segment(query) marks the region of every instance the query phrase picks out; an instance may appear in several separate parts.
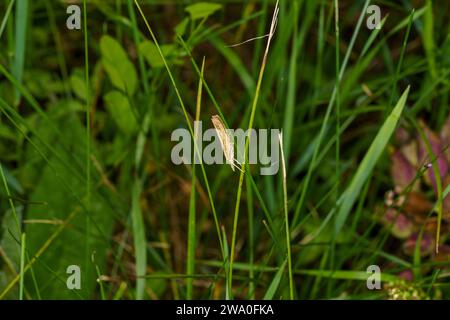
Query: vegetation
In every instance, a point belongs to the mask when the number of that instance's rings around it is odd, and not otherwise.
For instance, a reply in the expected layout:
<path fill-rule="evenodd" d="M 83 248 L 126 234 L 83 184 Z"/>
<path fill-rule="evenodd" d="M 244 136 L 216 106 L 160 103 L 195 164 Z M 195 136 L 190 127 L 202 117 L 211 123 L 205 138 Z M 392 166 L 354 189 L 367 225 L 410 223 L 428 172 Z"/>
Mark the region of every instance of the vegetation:
<path fill-rule="evenodd" d="M 98 0 L 71 1 L 41 0 L 4 0 L 0 5 L 0 299 L 445 299 L 450 297 L 448 277 L 450 266 L 450 114 L 450 25 L 448 19 L 450 2 L 442 0 L 279 1 L 279 13 L 273 0 L 214 1 Z M 171 140 L 173 130 L 184 127 L 196 138 L 195 120 L 202 120 L 204 129 L 213 127 L 211 116 L 223 128 L 281 129 L 280 170 L 274 175 L 260 175 L 261 164 L 173 164 L 171 153 L 177 142 Z M 368 283 L 374 279 L 368 268 L 375 265 L 381 269 L 381 289 L 370 290 Z M 375 17 L 370 4 L 382 9 L 379 28 L 368 28 L 368 20 Z M 74 284 L 79 270 L 81 289 L 69 287 Z M 80 29 L 67 27 L 78 17 Z M 245 160 L 251 140 L 246 140 Z"/>

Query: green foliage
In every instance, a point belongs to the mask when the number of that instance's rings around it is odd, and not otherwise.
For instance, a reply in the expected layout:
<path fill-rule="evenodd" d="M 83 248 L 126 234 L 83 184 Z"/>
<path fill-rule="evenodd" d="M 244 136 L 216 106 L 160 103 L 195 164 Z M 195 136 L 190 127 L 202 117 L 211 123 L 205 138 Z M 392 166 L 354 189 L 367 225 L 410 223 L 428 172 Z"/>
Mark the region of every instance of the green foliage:
<path fill-rule="evenodd" d="M 4 257 L 5 267 L 0 273 L 0 281 L 1 287 L 6 287 L 7 283 L 9 283 L 19 271 L 20 257 L 20 235 L 13 212 L 12 210 L 8 210 L 4 215 L 0 225 L 2 225 L 0 245 L 3 251 Z M 16 299 L 18 296 L 18 288 L 16 288 L 12 291 L 4 298 Z M 21 220 L 23 208 L 17 208 L 18 214 L 18 218 Z"/>
<path fill-rule="evenodd" d="M 348 188 L 344 192 L 342 196 L 338 201 L 338 208 L 335 227 L 335 233 L 338 234 L 344 225 L 350 211 L 360 193 L 363 186 L 369 176 L 372 172 L 382 153 L 385 149 L 395 129 L 403 111 L 409 91 L 409 86 L 400 99 L 390 115 L 386 120 L 380 129 L 365 155 L 352 180 Z"/>
<path fill-rule="evenodd" d="M 111 117 L 116 123 L 120 130 L 128 134 L 135 132 L 137 128 L 137 124 L 135 116 L 132 110 L 128 99 L 125 95 L 118 91 L 109 91 L 104 97 L 105 104 L 108 111 Z"/>
<path fill-rule="evenodd" d="M 59 146 L 63 137 L 57 136 L 49 132 L 48 138 L 56 147 L 56 151 L 63 155 L 61 161 L 49 156 L 49 164 L 37 163 L 33 166 L 34 170 L 40 171 L 39 177 L 36 177 L 35 186 L 29 200 L 40 204 L 30 206 L 27 213 L 27 220 L 36 221 L 26 226 L 28 249 L 30 253 L 35 253 L 45 242 L 61 221 L 65 220 L 72 211 L 77 211 L 76 217 L 53 243 L 51 250 L 47 250 L 40 258 L 34 269 L 37 281 L 40 285 L 42 299 L 75 299 L 81 297 L 86 298 L 91 297 L 96 287 L 96 275 L 90 269 L 94 266 L 91 261 L 86 265 L 85 257 L 86 239 L 83 232 L 85 225 L 85 215 L 88 215 L 92 222 L 90 247 L 97 257 L 96 262 L 102 270 L 106 264 L 104 258 L 109 245 L 109 237 L 113 223 L 113 211 L 99 196 L 95 196 L 90 212 L 85 209 L 84 200 L 85 195 L 84 184 L 65 167 L 61 162 L 70 163 L 74 161 L 71 156 L 65 154 L 65 150 Z M 73 115 L 58 118 L 58 125 L 64 129 L 64 139 L 72 142 L 67 147 L 72 151 L 76 158 L 80 159 L 84 154 L 84 140 L 79 138 L 84 135 L 84 130 L 78 118 Z M 82 280 L 80 292 L 67 289 L 66 282 L 67 277 L 66 270 L 69 265 L 78 265 L 81 269 Z M 38 130 L 42 132 L 48 130 L 45 126 L 39 126 Z M 31 277 L 27 283 L 27 287 L 32 288 L 32 282 Z M 45 223 L 46 220 L 57 224 Z"/>
<path fill-rule="evenodd" d="M 144 41 L 139 44 L 139 49 L 142 54 L 146 60 L 152 68 L 160 68 L 164 67 L 164 63 L 158 52 L 156 45 L 151 41 Z M 176 48 L 172 43 L 167 45 L 161 45 L 161 49 L 164 55 L 167 59 L 174 53 Z"/>
<path fill-rule="evenodd" d="M 0 182 L 0 299 L 262 299 L 319 299 L 450 298 L 450 290 L 444 276 L 449 271 L 450 233 L 448 212 L 450 185 L 448 140 L 450 135 L 450 50 L 449 1 L 281 1 L 278 23 L 266 59 L 263 59 L 275 1 L 206 2 L 192 1 L 186 5 L 179 1 L 156 4 L 149 0 L 87 1 L 82 30 L 66 30 L 66 2 L 10 0 L 0 2 L 0 162 L 6 186 Z M 227 128 L 283 129 L 286 172 L 284 180 L 281 167 L 275 176 L 259 176 L 260 165 L 244 165 L 242 173 L 218 164 L 175 165 L 171 160 L 173 130 L 187 127 L 194 136 L 193 120 L 202 120 L 203 130 L 211 128 L 211 116 L 218 114 Z M 421 184 L 437 180 L 435 189 L 424 190 L 420 203 L 410 204 L 411 189 L 400 190 L 394 181 L 397 167 L 392 165 L 392 150 L 414 151 L 413 179 Z M 411 232 L 421 237 L 398 240 L 381 217 L 391 206 L 413 221 Z M 383 291 L 366 290 L 367 266 L 381 266 Z M 364 9 L 370 4 L 381 6 L 381 30 L 366 28 Z M 66 285 L 68 265 L 81 266 L 81 290 L 69 290 Z M 422 250 L 422 242 L 437 234 L 433 227 L 439 218 L 440 252 Z M 426 143 L 425 151 L 410 146 L 419 137 Z M 427 208 L 421 216 L 407 213 L 420 205 Z M 429 131 L 440 136 L 427 142 Z M 413 280 L 399 279 L 411 273 Z M 20 231 L 15 220 L 14 209 L 19 219 Z M 425 122 L 431 131 L 420 129 Z"/>
<path fill-rule="evenodd" d="M 118 41 L 110 36 L 105 35 L 100 40 L 100 50 L 102 59 L 102 63 L 109 78 L 114 87 L 123 91 L 126 95 L 131 96 L 135 93 L 137 86 L 137 74 L 134 66 L 128 58 L 126 53 Z"/>
<path fill-rule="evenodd" d="M 222 8 L 222 5 L 216 3 L 200 2 L 187 6 L 185 9 L 189 14 L 192 20 L 206 18 Z"/>

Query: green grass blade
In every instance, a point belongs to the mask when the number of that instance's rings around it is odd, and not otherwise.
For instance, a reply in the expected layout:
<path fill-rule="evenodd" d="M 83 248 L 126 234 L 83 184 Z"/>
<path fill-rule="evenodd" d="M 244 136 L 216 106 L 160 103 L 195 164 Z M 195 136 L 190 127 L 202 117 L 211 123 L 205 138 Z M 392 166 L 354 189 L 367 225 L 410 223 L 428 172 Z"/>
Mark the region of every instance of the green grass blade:
<path fill-rule="evenodd" d="M 24 267 L 22 272 L 25 273 L 28 269 L 32 268 L 33 265 L 39 258 L 50 246 L 53 242 L 69 224 L 75 217 L 80 210 L 74 210 L 68 217 L 51 235 L 47 240 Z M 4 298 L 8 292 L 12 289 L 17 282 L 20 281 L 21 275 L 22 274 L 18 274 L 3 290 L 0 294 L 0 300 Z"/>
<path fill-rule="evenodd" d="M 5 14 L 0 25 L 0 39 L 1 39 L 3 32 L 9 17 L 12 10 L 12 8 L 15 2 L 15 0 L 11 0 L 5 12 Z"/>
<path fill-rule="evenodd" d="M 300 38 L 303 34 L 298 35 L 298 27 L 299 5 L 297 1 L 293 3 L 294 9 L 294 25 L 292 50 L 291 54 L 291 58 L 289 64 L 289 78 L 287 96 L 286 109 L 284 113 L 283 130 L 283 136 L 285 143 L 284 148 L 284 152 L 286 156 L 286 159 L 289 159 L 292 134 L 295 115 L 296 94 L 298 89 L 297 84 L 297 67 L 299 50 L 299 46 Z"/>
<path fill-rule="evenodd" d="M 349 280 L 367 281 L 369 274 L 364 271 L 340 270 L 296 270 L 295 273 L 301 275 L 307 275 L 319 277 L 325 277 L 334 279 Z M 383 272 L 381 275 L 381 281 L 391 282 L 395 282 L 399 280 L 398 276 L 390 274 Z"/>
<path fill-rule="evenodd" d="M 363 48 L 360 54 L 360 57 L 364 56 L 365 54 L 371 46 L 374 41 L 378 35 L 383 29 L 383 27 L 388 17 L 388 13 L 381 21 L 380 23 L 380 27 L 379 29 L 375 28 L 370 35 Z"/>
<path fill-rule="evenodd" d="M 216 48 L 224 57 L 233 68 L 236 72 L 240 79 L 248 94 L 252 94 L 255 90 L 255 84 L 253 79 L 247 70 L 245 66 L 237 54 L 230 48 L 221 40 L 217 37 L 212 34 L 209 38 L 210 41 Z"/>
<path fill-rule="evenodd" d="M 134 241 L 135 252 L 136 266 L 136 274 L 137 278 L 136 283 L 136 298 L 141 301 L 144 297 L 146 281 L 144 277 L 146 273 L 147 259 L 147 252 L 146 245 L 145 230 L 143 218 L 140 206 L 140 202 L 141 188 L 140 183 L 135 183 L 132 192 L 132 203 L 131 212 L 132 222 Z"/>
<path fill-rule="evenodd" d="M 328 123 L 332 108 L 335 102 L 336 98 L 337 87 L 342 79 L 354 45 L 358 35 L 364 19 L 366 10 L 370 1 L 371 0 L 366 0 L 351 39 L 342 64 L 339 75 L 338 82 L 335 86 L 332 95 L 328 104 L 326 112 L 320 129 L 319 134 L 312 158 L 308 170 L 305 180 L 301 195 L 294 213 L 293 221 L 291 225 L 296 226 L 298 222 L 299 215 L 303 207 L 310 180 L 311 180 L 313 168 L 315 167 L 319 151 Z"/>
<path fill-rule="evenodd" d="M 188 249 L 187 256 L 187 275 L 195 274 L 195 261 L 196 239 L 196 205 L 195 196 L 196 178 L 195 161 L 192 162 L 192 167 L 191 190 L 189 204 L 188 227 L 188 240 L 187 245 Z M 203 80 L 204 71 L 205 59 L 203 59 L 201 70 L 201 75 L 199 80 L 197 96 L 197 100 L 196 113 L 195 117 L 196 121 L 200 120 L 201 107 Z M 193 278 L 187 278 L 186 283 L 187 290 L 186 293 L 186 299 L 192 299 L 193 295 Z M 194 140 L 197 142 L 198 132 L 194 132 L 195 138 Z"/>
<path fill-rule="evenodd" d="M 20 83 L 22 82 L 25 60 L 25 55 L 27 40 L 28 9 L 29 0 L 17 0 L 16 6 L 15 27 L 15 51 L 14 62 L 12 72 L 16 80 Z M 21 96 L 20 92 L 16 87 L 15 92 L 15 104 L 18 105 L 20 101 Z"/>
<path fill-rule="evenodd" d="M 273 299 L 282 279 L 285 269 L 287 260 L 285 260 L 279 268 L 274 277 L 265 294 L 263 298 L 263 300 L 271 300 Z"/>
<path fill-rule="evenodd" d="M 254 202 L 252 188 L 251 179 L 251 175 L 247 174 L 246 177 L 246 189 L 247 199 L 248 235 L 248 262 L 250 266 L 253 266 L 254 261 L 255 257 L 255 242 L 254 219 Z M 255 276 L 253 268 L 249 269 L 249 277 L 251 280 L 249 283 L 249 299 L 255 299 L 255 284 L 253 280 Z"/>
<path fill-rule="evenodd" d="M 263 77 L 267 62 L 268 54 L 272 38 L 274 34 L 277 21 L 278 8 L 278 0 L 274 9 L 274 13 L 264 55 L 262 61 L 259 73 L 254 96 L 251 108 L 251 112 L 248 127 L 248 136 L 246 140 L 244 154 L 244 162 L 248 164 L 248 156 L 251 133 L 256 112 L 256 108 L 259 100 L 262 82 Z M 232 293 L 233 270 L 233 266 L 237 231 L 237 227 L 239 215 L 240 203 L 242 191 L 243 181 L 247 166 L 244 164 L 240 173 L 235 206 L 233 224 L 230 255 L 230 263 L 228 283 L 227 282 L 228 288 Z"/>
<path fill-rule="evenodd" d="M 91 150 L 90 143 L 91 145 L 90 132 L 91 123 L 90 118 L 90 99 L 89 95 L 90 85 L 89 71 L 88 40 L 87 17 L 87 5 L 86 0 L 83 0 L 83 20 L 84 42 L 85 74 L 86 96 L 86 108 L 85 112 L 86 130 L 86 134 L 85 138 L 86 142 L 86 157 L 85 161 L 86 165 L 86 204 L 87 214 L 85 220 L 85 235 L 86 239 L 85 250 L 85 272 L 90 273 L 90 232 L 91 228 L 90 224 L 91 194 L 91 168 L 90 170 L 91 162 L 90 156 L 91 154 Z"/>
<path fill-rule="evenodd" d="M 22 230 L 21 229 L 19 219 L 14 205 L 12 196 L 9 189 L 8 183 L 5 176 L 3 169 L 3 167 L 0 163 L 0 172 L 3 182 L 11 209 L 14 217 L 17 229 L 17 233 L 20 234 Z"/>
<path fill-rule="evenodd" d="M 390 138 L 394 131 L 404 108 L 409 91 L 409 86 L 403 94 L 395 107 L 380 129 L 364 157 L 355 174 L 349 186 L 343 193 L 338 201 L 339 207 L 337 211 L 335 229 L 335 236 L 339 233 L 345 222 L 366 180 L 373 170 L 378 160 L 390 139 Z"/>
<path fill-rule="evenodd" d="M 186 122 L 192 138 L 194 139 L 194 134 L 188 113 L 183 100 L 180 93 L 167 61 L 155 36 L 137 0 L 135 0 L 135 4 L 137 7 L 154 42 L 160 56 L 163 61 L 173 87 L 184 114 Z M 206 173 L 203 162 L 200 163 L 203 176 L 207 190 L 208 196 L 210 202 L 217 234 L 220 245 L 221 251 L 223 257 L 223 245 L 221 233 L 219 223 L 218 216 L 215 207 L 214 202 Z M 195 152 L 199 153 L 196 143 L 195 146 Z"/>
<path fill-rule="evenodd" d="M 23 300 L 24 286 L 24 281 L 25 273 L 24 268 L 25 262 L 26 256 L 25 258 L 26 246 L 26 234 L 22 232 L 21 241 L 21 246 L 20 265 L 20 274 L 19 293 L 19 300 Z"/>
<path fill-rule="evenodd" d="M 294 283 L 292 271 L 292 267 L 291 244 L 291 235 L 289 227 L 288 201 L 287 194 L 287 181 L 286 167 L 283 148 L 284 148 L 282 136 L 280 133 L 279 138 L 281 149 L 282 175 L 283 193 L 284 213 L 285 229 L 287 256 L 288 267 L 289 287 L 289 297 L 292 301 L 294 298 Z"/>
<path fill-rule="evenodd" d="M 436 182 L 437 200 L 435 208 L 437 212 L 437 225 L 435 241 L 435 250 L 437 254 L 439 250 L 442 220 L 443 214 L 443 195 L 441 173 L 437 161 L 439 154 L 434 154 L 430 141 L 426 134 L 420 125 L 417 124 L 415 120 L 413 120 L 415 126 L 418 132 L 421 139 L 424 143 L 426 151 L 428 155 L 429 159 L 431 159 L 432 167 L 433 174 Z"/>
<path fill-rule="evenodd" d="M 434 30 L 434 20 L 433 11 L 432 0 L 426 0 L 426 9 L 424 17 L 424 27 L 422 35 L 422 39 L 426 55 L 430 73 L 432 78 L 435 79 L 437 74 L 436 68 L 435 53 Z"/>

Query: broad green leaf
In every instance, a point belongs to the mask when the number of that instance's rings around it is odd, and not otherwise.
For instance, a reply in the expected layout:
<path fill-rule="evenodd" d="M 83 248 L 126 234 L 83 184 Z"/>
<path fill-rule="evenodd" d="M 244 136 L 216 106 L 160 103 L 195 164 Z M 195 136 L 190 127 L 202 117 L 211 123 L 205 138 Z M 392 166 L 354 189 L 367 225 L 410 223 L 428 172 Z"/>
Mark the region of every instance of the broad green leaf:
<path fill-rule="evenodd" d="M 100 48 L 102 56 L 102 58 L 108 60 L 112 62 L 127 60 L 128 60 L 127 54 L 126 53 L 119 42 L 110 36 L 108 35 L 103 35 L 100 40 Z"/>
<path fill-rule="evenodd" d="M 102 57 L 102 63 L 109 78 L 114 86 L 127 94 L 131 96 L 135 93 L 137 86 L 137 74 L 134 66 L 128 58 L 127 54 L 118 41 L 107 35 L 103 35 L 100 41 L 100 49 Z"/>
<path fill-rule="evenodd" d="M 200 19 L 203 18 L 207 17 L 211 15 L 222 8 L 222 4 L 203 2 L 198 2 L 200 3 L 193 4 L 186 7 L 185 10 L 189 13 L 192 20 Z"/>
<path fill-rule="evenodd" d="M 26 224 L 27 246 L 31 257 L 38 251 L 65 219 L 75 211 L 76 215 L 40 257 L 38 262 L 33 265 L 33 270 L 43 299 L 77 299 L 81 296 L 86 299 L 93 298 L 94 289 L 97 287 L 96 276 L 90 257 L 95 250 L 96 256 L 96 263 L 103 271 L 106 261 L 106 251 L 111 247 L 107 240 L 110 235 L 114 219 L 112 210 L 92 187 L 91 198 L 89 240 L 89 251 L 87 251 L 86 227 L 87 213 L 80 203 L 81 199 L 85 199 L 86 183 L 80 180 L 69 171 L 62 161 L 73 162 L 70 156 L 61 145 L 62 137 L 54 133 L 47 135 L 46 140 L 53 145 L 62 158 L 61 162 L 49 154 L 49 162 L 37 162 L 29 165 L 40 172 L 38 177 L 28 200 L 38 203 L 27 207 L 26 218 L 35 222 Z M 77 116 L 73 114 L 58 119 L 58 124 L 65 136 L 65 141 L 71 141 L 67 146 L 78 159 L 85 159 L 85 130 Z M 66 282 L 68 276 L 66 272 L 69 265 L 78 265 L 81 269 L 81 290 L 68 290 Z M 33 281 L 27 272 L 26 288 L 34 288 Z M 41 131 L 45 123 L 35 129 Z"/>
<path fill-rule="evenodd" d="M 81 100 L 86 100 L 87 97 L 86 82 L 82 73 L 83 72 L 73 72 L 71 76 L 70 77 L 70 83 L 72 90 L 78 98 L 83 99 Z"/>
<path fill-rule="evenodd" d="M 106 104 L 106 108 L 117 125 L 122 131 L 128 134 L 134 132 L 137 127 L 137 122 L 130 105 L 129 101 L 125 95 L 118 91 L 111 91 L 104 96 L 104 100 Z"/>
<path fill-rule="evenodd" d="M 184 18 L 175 28 L 175 33 L 179 36 L 181 37 L 182 36 L 185 34 L 189 21 L 189 19 L 188 18 Z"/>
<path fill-rule="evenodd" d="M 350 211 L 358 197 L 363 186 L 369 176 L 372 172 L 381 155 L 390 139 L 390 138 L 394 131 L 403 111 L 409 91 L 409 86 L 403 94 L 395 107 L 382 126 L 369 148 L 357 170 L 349 186 L 338 200 L 338 208 L 335 227 L 335 234 L 338 234 L 345 223 Z"/>
<path fill-rule="evenodd" d="M 24 73 L 23 80 L 24 84 L 30 92 L 35 98 L 47 98 L 53 94 L 64 93 L 64 86 L 63 82 L 56 78 L 54 74 L 40 69 L 34 69 L 32 70 L 26 70 Z"/>
<path fill-rule="evenodd" d="M 155 44 L 151 41 L 146 40 L 146 41 L 141 42 L 139 46 L 139 50 L 151 67 L 155 68 L 159 68 L 164 67 L 164 62 L 161 57 L 159 53 Z M 166 58 L 167 59 L 170 54 L 175 50 L 175 46 L 171 44 L 166 45 L 162 45 L 161 50 Z"/>

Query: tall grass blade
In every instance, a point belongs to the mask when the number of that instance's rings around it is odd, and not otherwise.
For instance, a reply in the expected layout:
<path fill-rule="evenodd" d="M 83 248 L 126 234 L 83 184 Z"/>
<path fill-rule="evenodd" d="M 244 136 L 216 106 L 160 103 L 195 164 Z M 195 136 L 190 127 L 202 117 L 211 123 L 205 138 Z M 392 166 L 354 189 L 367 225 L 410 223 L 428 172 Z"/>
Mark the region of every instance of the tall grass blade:
<path fill-rule="evenodd" d="M 284 273 L 287 261 L 286 259 L 279 268 L 275 275 L 266 292 L 263 298 L 263 300 L 271 300 L 273 299 L 282 279 L 282 277 Z"/>
<path fill-rule="evenodd" d="M 280 132 L 279 138 L 281 150 L 282 172 L 283 196 L 284 209 L 285 231 L 286 239 L 287 257 L 288 267 L 289 287 L 289 291 L 290 295 L 289 297 L 292 301 L 294 298 L 294 283 L 292 269 L 291 244 L 291 235 L 289 227 L 288 203 L 287 192 L 287 180 L 286 167 L 283 148 L 284 147 L 283 142 L 282 134 Z"/>
<path fill-rule="evenodd" d="M 257 106 L 260 94 L 261 86 L 264 73 L 266 67 L 270 44 L 275 32 L 278 20 L 278 15 L 279 11 L 278 0 L 277 0 L 272 18 L 270 30 L 258 78 L 254 98 L 252 104 L 248 128 L 248 136 L 246 140 L 244 154 L 244 163 L 248 164 L 248 153 L 251 134 L 252 129 Z M 230 262 L 228 282 L 228 290 L 232 293 L 233 265 L 237 231 L 237 227 L 239 215 L 240 203 L 243 181 L 247 165 L 244 165 L 240 174 L 234 215 L 230 255 Z"/>
<path fill-rule="evenodd" d="M 142 214 L 140 205 L 141 185 L 139 182 L 135 183 L 132 192 L 132 203 L 131 210 L 132 224 L 134 243 L 135 250 L 136 268 L 136 298 L 141 301 L 144 297 L 146 281 L 144 277 L 146 273 L 147 259 L 147 249 L 145 233 L 145 228 Z"/>
<path fill-rule="evenodd" d="M 86 202 L 85 235 L 86 239 L 85 250 L 86 250 L 85 255 L 85 272 L 90 273 L 90 233 L 91 231 L 90 223 L 91 195 L 91 168 L 90 170 L 91 161 L 90 157 L 91 151 L 90 129 L 91 125 L 90 116 L 90 99 L 89 95 L 90 87 L 89 69 L 88 40 L 87 17 L 87 5 L 86 0 L 83 0 L 83 21 L 84 41 L 85 75 L 86 97 L 86 108 L 85 112 L 86 130 L 86 177 Z"/>
<path fill-rule="evenodd" d="M 15 0 L 11 0 L 5 12 L 5 14 L 0 25 L 0 39 L 1 39 L 3 32 L 9 17 L 12 10 L 12 8 L 15 2 Z"/>
<path fill-rule="evenodd" d="M 336 236 L 339 233 L 344 225 L 352 207 L 358 197 L 361 190 L 368 177 L 372 172 L 379 158 L 384 150 L 392 135 L 400 118 L 406 102 L 410 88 L 408 87 L 404 92 L 391 113 L 382 126 L 376 136 L 369 148 L 357 170 L 348 188 L 344 192 L 339 199 L 334 231 Z"/>
<path fill-rule="evenodd" d="M 19 293 L 19 300 L 23 300 L 24 288 L 24 281 L 25 273 L 24 268 L 26 256 L 25 257 L 26 247 L 26 234 L 22 232 L 21 239 L 21 246 L 20 265 L 20 274 Z"/>
<path fill-rule="evenodd" d="M 16 6 L 15 25 L 15 53 L 13 65 L 12 72 L 14 76 L 19 83 L 22 83 L 25 61 L 25 55 L 27 40 L 28 10 L 29 0 L 17 0 Z M 15 92 L 15 105 L 19 104 L 21 96 L 20 92 L 16 87 Z"/>
<path fill-rule="evenodd" d="M 195 197 L 196 177 L 195 160 L 192 163 L 192 168 L 191 189 L 189 205 L 188 228 L 188 241 L 187 245 L 188 249 L 187 256 L 187 275 L 191 275 L 195 273 L 195 261 L 196 239 L 196 202 Z M 203 59 L 201 70 L 201 75 L 199 80 L 197 96 L 197 102 L 195 120 L 200 121 L 201 106 L 202 94 L 203 80 L 202 80 L 204 72 L 205 59 Z M 186 280 L 186 299 L 192 299 L 193 295 L 193 278 L 188 277 Z M 198 128 L 194 128 L 195 132 L 194 133 L 194 143 L 197 143 L 198 135 L 199 135 Z"/>
<path fill-rule="evenodd" d="M 180 93 L 176 82 L 172 74 L 171 70 L 159 44 L 150 26 L 137 0 L 134 0 L 135 4 L 142 17 L 160 56 L 163 62 L 178 100 L 180 104 L 184 114 L 187 125 L 191 135 L 192 139 L 194 139 L 194 132 L 191 125 L 189 116 L 183 100 Z M 220 245 L 222 256 L 224 256 L 223 245 L 219 222 L 211 190 L 204 166 L 202 160 L 200 163 L 203 176 L 207 190 L 208 196 L 210 203 L 217 234 Z M 196 144 L 194 143 L 195 148 L 195 152 L 200 156 L 199 151 Z"/>

